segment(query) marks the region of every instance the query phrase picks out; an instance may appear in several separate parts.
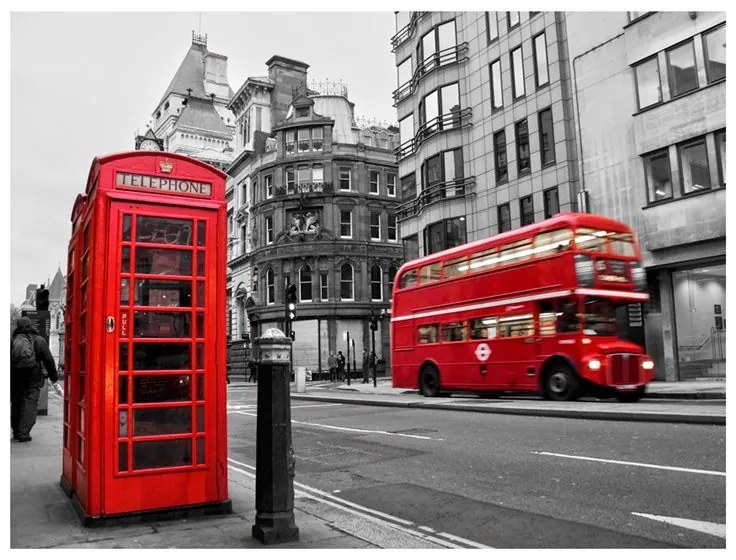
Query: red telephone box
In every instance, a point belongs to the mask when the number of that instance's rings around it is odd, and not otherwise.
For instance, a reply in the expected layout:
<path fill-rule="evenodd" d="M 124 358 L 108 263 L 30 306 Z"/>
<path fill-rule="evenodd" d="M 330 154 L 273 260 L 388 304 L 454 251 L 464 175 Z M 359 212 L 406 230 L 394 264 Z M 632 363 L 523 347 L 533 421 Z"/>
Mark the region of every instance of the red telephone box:
<path fill-rule="evenodd" d="M 223 513 L 232 511 L 227 486 L 226 381 L 225 343 L 226 279 L 226 227 L 225 174 L 202 162 L 171 153 L 131 152 L 94 159 L 84 195 L 77 196 L 72 215 L 72 237 L 69 245 L 65 329 L 65 378 L 62 487 L 73 500 L 79 516 L 86 525 L 103 524 L 123 517 L 178 516 L 194 512 Z"/>

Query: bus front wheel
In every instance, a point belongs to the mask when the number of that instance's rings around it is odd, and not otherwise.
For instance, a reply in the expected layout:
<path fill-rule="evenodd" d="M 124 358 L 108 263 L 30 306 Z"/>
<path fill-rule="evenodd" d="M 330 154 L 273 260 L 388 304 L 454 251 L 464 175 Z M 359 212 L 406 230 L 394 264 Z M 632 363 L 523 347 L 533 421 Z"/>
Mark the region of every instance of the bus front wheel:
<path fill-rule="evenodd" d="M 435 367 L 431 365 L 427 365 L 422 370 L 420 374 L 420 392 L 423 396 L 430 397 L 434 397 L 438 395 L 440 386 L 439 379 L 439 373 Z"/>
<path fill-rule="evenodd" d="M 555 365 L 545 378 L 545 382 L 544 393 L 547 398 L 557 401 L 568 401 L 575 400 L 579 395 L 580 389 L 580 385 L 577 378 L 570 368 L 564 365 Z"/>

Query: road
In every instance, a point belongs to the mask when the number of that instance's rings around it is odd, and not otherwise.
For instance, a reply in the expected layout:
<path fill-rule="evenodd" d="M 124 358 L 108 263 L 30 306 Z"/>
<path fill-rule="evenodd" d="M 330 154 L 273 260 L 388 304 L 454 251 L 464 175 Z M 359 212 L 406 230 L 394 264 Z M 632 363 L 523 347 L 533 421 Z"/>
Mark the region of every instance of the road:
<path fill-rule="evenodd" d="M 295 487 L 324 501 L 329 498 L 367 515 L 407 526 L 427 538 L 468 547 L 521 548 L 659 548 L 672 547 L 725 548 L 726 485 L 725 468 L 725 426 L 624 422 L 392 408 L 347 404 L 292 401 L 292 439 L 297 462 Z M 239 386 L 228 389 L 228 427 L 231 463 L 254 472 L 256 446 L 256 388 Z"/>

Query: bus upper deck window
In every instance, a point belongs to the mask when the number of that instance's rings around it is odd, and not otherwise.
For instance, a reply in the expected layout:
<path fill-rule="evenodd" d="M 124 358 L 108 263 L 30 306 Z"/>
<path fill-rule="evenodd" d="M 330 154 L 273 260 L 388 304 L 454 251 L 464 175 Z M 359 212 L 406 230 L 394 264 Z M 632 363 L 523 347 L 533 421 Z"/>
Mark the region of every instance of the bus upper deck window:
<path fill-rule="evenodd" d="M 441 266 L 441 262 L 435 262 L 424 266 L 420 268 L 420 275 L 421 283 L 424 284 L 436 281 L 440 279 Z"/>
<path fill-rule="evenodd" d="M 570 249 L 572 240 L 572 231 L 569 229 L 561 229 L 539 234 L 534 238 L 534 252 L 536 256 L 541 256 L 551 254 L 555 254 Z"/>
<path fill-rule="evenodd" d="M 417 272 L 416 269 L 412 269 L 403 273 L 400 280 L 399 288 L 405 288 L 410 287 L 416 285 L 417 280 L 416 276 Z"/>
<path fill-rule="evenodd" d="M 577 228 L 576 233 L 575 242 L 578 249 L 582 250 L 598 252 L 606 252 L 606 240 L 608 233 L 605 231 L 586 228 Z"/>
<path fill-rule="evenodd" d="M 612 254 L 623 256 L 634 256 L 636 255 L 634 239 L 632 234 L 628 233 L 609 233 L 610 244 L 609 246 Z"/>

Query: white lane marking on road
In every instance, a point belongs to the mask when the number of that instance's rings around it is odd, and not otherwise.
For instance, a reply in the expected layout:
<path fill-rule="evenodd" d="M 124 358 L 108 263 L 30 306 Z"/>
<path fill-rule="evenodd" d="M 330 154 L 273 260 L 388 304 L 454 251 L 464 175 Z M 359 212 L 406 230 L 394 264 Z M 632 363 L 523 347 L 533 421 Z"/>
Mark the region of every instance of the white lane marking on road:
<path fill-rule="evenodd" d="M 638 516 L 673 525 L 704 533 L 724 539 L 726 538 L 726 524 L 722 524 L 711 522 L 702 521 L 683 518 L 669 517 L 643 513 L 632 512 L 632 515 Z"/>
<path fill-rule="evenodd" d="M 332 403 L 328 404 L 323 404 L 303 405 L 291 406 L 291 409 L 303 408 L 322 407 L 328 407 L 343 406 L 343 403 Z"/>
<path fill-rule="evenodd" d="M 302 491 L 296 494 L 305 496 L 335 508 L 358 515 L 419 538 L 425 539 L 448 548 L 458 548 L 457 542 L 475 548 L 492 548 L 485 545 L 446 533 L 439 533 L 449 540 L 445 541 L 426 533 L 426 532 L 437 533 L 434 529 L 423 526 L 418 526 L 414 523 L 361 505 L 335 496 L 315 488 L 294 481 L 294 486 Z M 228 457 L 229 462 L 250 470 L 255 471 L 255 467 Z M 252 473 L 231 464 L 229 468 L 255 479 L 255 472 Z M 424 529 L 424 533 L 416 529 Z"/>
<path fill-rule="evenodd" d="M 725 472 L 686 468 L 652 464 L 604 459 L 590 457 L 561 454 L 556 453 L 531 451 L 530 453 L 534 454 L 551 456 L 574 459 L 591 461 L 642 467 L 674 471 L 721 476 L 726 476 Z"/>
<path fill-rule="evenodd" d="M 442 438 L 433 438 L 426 436 L 388 432 L 379 430 L 370 430 L 329 425 L 300 421 L 292 420 L 292 424 L 299 424 L 303 425 L 351 432 L 372 434 L 376 434 L 425 440 L 444 441 Z M 236 410 L 232 413 L 251 416 L 258 416 L 255 414 Z"/>

